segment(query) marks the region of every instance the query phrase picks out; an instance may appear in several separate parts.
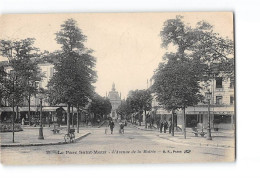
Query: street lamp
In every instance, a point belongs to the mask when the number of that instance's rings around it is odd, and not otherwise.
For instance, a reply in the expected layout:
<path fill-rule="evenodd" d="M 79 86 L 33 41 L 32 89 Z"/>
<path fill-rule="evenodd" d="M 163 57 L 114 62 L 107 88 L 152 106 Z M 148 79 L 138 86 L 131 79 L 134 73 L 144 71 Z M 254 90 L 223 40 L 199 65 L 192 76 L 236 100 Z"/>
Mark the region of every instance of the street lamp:
<path fill-rule="evenodd" d="M 13 88 L 12 91 L 13 94 L 12 99 L 12 109 L 13 113 L 12 124 L 12 141 L 14 144 L 14 129 L 15 121 L 17 114 L 15 114 L 14 107 L 15 98 L 14 100 L 15 96 L 15 83 L 17 79 L 17 77 L 14 70 L 11 70 L 10 73 L 10 77 L 11 75 L 13 85 L 12 88 Z"/>
<path fill-rule="evenodd" d="M 38 97 L 40 100 L 40 123 L 39 134 L 38 139 L 43 140 L 44 140 L 43 132 L 42 117 L 42 100 L 44 97 L 43 91 L 42 93 L 41 90 L 38 96 Z"/>
<path fill-rule="evenodd" d="M 210 123 L 210 102 L 212 95 L 212 93 L 208 90 L 205 94 L 205 96 L 208 101 L 208 125 L 207 132 L 208 136 L 207 134 L 207 140 L 212 140 L 211 132 Z"/>

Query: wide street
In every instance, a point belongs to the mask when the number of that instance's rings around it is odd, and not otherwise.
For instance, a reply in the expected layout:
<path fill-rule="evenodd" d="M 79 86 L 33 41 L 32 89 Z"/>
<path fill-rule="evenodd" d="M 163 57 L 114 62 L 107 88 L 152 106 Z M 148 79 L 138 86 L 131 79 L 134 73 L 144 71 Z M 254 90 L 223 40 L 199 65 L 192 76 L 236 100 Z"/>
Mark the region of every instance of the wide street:
<path fill-rule="evenodd" d="M 158 137 L 158 131 L 147 131 L 141 130 L 129 125 L 125 129 L 125 134 L 119 134 L 118 129 L 118 125 L 116 125 L 113 136 L 109 132 L 105 135 L 105 127 L 97 128 L 89 128 L 91 134 L 76 143 L 62 145 L 44 146 L 18 147 L 9 147 L 1 149 L 1 162 L 5 164 L 74 164 L 101 164 L 108 163 L 112 164 L 125 163 L 167 163 L 200 162 L 211 162 L 232 161 L 234 154 L 234 148 L 206 146 L 193 145 L 177 143 L 168 140 L 164 138 Z M 161 135 L 169 136 L 169 134 L 163 134 Z"/>

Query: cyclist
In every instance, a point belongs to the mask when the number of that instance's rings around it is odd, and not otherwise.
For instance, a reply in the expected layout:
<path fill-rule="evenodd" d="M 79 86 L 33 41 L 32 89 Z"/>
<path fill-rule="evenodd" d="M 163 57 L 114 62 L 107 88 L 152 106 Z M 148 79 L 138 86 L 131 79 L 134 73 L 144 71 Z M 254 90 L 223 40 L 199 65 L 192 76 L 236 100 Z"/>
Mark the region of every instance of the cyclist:
<path fill-rule="evenodd" d="M 124 129 L 125 125 L 126 124 L 122 123 L 120 125 L 120 133 L 123 134 L 124 133 Z"/>

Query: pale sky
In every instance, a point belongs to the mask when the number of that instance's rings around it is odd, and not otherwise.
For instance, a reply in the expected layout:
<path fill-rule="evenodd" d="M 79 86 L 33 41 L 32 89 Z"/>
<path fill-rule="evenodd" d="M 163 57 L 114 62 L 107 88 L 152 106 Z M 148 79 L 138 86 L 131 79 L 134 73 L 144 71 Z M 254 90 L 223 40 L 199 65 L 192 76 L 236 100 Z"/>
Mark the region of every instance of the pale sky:
<path fill-rule="evenodd" d="M 47 50 L 51 52 L 60 48 L 55 41 L 55 33 L 59 30 L 62 23 L 69 18 L 74 18 L 77 22 L 79 27 L 87 38 L 85 46 L 94 50 L 93 56 L 97 58 L 96 69 L 98 76 L 98 80 L 95 84 L 96 88 L 96 92 L 103 96 L 111 90 L 113 81 L 116 86 L 116 90 L 122 93 L 123 98 L 127 96 L 129 90 L 141 89 L 145 89 L 147 85 L 146 81 L 152 77 L 154 71 L 162 60 L 162 56 L 167 50 L 161 48 L 161 39 L 159 35 L 164 21 L 175 18 L 178 15 L 183 15 L 185 22 L 193 26 L 197 21 L 205 20 L 214 26 L 214 30 L 224 37 L 233 38 L 233 18 L 232 13 L 211 13 L 205 12 L 201 13 L 195 12 L 190 13 L 104 13 L 72 14 L 42 14 L 4 15 L 0 16 L 0 39 L 11 40 L 18 39 L 22 39 L 30 37 L 36 39 L 35 44 L 42 51 Z M 0 60 L 4 60 L 1 56 Z"/>

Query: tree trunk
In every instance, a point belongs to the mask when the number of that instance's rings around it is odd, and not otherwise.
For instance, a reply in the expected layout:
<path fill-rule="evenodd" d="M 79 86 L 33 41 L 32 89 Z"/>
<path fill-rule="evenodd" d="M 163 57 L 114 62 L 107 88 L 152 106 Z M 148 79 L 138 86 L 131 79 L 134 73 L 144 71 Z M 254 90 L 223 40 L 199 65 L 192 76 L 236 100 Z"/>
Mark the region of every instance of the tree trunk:
<path fill-rule="evenodd" d="M 28 112 L 28 116 L 29 126 L 31 126 L 31 120 L 30 111 L 31 113 L 30 108 L 30 96 L 29 94 L 28 107 L 29 107 Z"/>
<path fill-rule="evenodd" d="M 172 120 L 171 131 L 173 137 L 174 135 L 174 109 L 172 109 Z"/>
<path fill-rule="evenodd" d="M 143 117 L 145 124 L 145 128 L 149 127 L 147 125 L 146 113 L 146 110 L 144 110 L 144 119 Z"/>
<path fill-rule="evenodd" d="M 74 128 L 74 118 L 73 105 L 72 108 L 72 128 Z"/>
<path fill-rule="evenodd" d="M 184 139 L 186 139 L 186 118 L 185 111 L 185 107 L 183 107 L 183 120 L 184 118 L 183 123 L 183 127 Z"/>
<path fill-rule="evenodd" d="M 48 127 L 50 127 L 50 123 L 52 118 L 52 114 L 53 113 L 49 112 L 48 119 Z"/>
<path fill-rule="evenodd" d="M 13 94 L 12 105 L 12 111 L 13 109 L 12 113 L 13 117 L 12 115 L 12 141 L 14 144 L 14 131 L 15 117 L 15 113 L 14 100 L 14 96 Z"/>
<path fill-rule="evenodd" d="M 69 135 L 70 129 L 70 103 L 67 103 L 67 132 Z"/>
<path fill-rule="evenodd" d="M 18 104 L 16 107 L 16 120 L 14 121 L 18 122 L 18 117 L 19 119 L 18 112 Z"/>
<path fill-rule="evenodd" d="M 93 117 L 91 119 L 91 126 L 93 127 L 94 122 L 96 119 L 96 114 L 94 113 Z"/>
<path fill-rule="evenodd" d="M 79 107 L 77 105 L 77 133 L 79 133 Z"/>
<path fill-rule="evenodd" d="M 138 117 L 139 121 L 139 126 L 141 126 L 141 122 L 142 118 L 141 120 L 141 114 L 139 112 L 139 119 Z"/>

